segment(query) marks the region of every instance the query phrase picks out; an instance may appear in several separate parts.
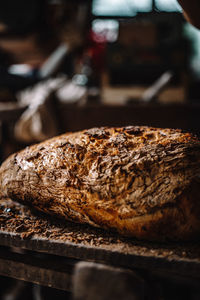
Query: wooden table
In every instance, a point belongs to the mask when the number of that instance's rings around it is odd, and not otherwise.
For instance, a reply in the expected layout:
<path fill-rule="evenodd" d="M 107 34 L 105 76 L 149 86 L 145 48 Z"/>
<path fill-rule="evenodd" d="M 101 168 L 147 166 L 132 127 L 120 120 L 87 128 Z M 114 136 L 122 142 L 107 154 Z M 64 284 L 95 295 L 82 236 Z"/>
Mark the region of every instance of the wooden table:
<path fill-rule="evenodd" d="M 1 200 L 0 205 L 0 274 L 6 276 L 68 291 L 73 291 L 73 278 L 76 267 L 80 266 L 80 262 L 88 262 L 87 269 L 91 262 L 113 268 L 112 270 L 132 270 L 141 276 L 154 277 L 170 278 L 186 284 L 196 288 L 199 286 L 200 278 L 200 243 L 169 243 L 163 244 L 137 241 L 137 240 L 124 238 L 114 233 L 111 233 L 85 225 L 72 224 L 65 221 L 55 220 L 50 219 L 43 215 L 31 212 L 29 209 L 14 203 L 10 200 Z M 91 267 L 94 268 L 94 264 Z"/>

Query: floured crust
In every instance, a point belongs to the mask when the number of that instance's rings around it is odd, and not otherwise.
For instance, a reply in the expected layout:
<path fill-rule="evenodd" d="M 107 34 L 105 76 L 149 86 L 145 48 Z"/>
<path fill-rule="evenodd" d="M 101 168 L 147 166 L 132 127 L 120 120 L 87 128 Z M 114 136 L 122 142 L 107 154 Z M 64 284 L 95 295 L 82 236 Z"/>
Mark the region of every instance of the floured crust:
<path fill-rule="evenodd" d="M 200 220 L 199 216 L 200 204 L 199 188 L 200 168 L 200 140 L 188 133 L 184 133 L 179 130 L 129 126 L 122 128 L 95 128 L 71 134 L 65 134 L 42 143 L 29 147 L 7 159 L 3 164 L 0 171 L 1 175 L 2 189 L 8 197 L 32 206 L 47 213 L 63 217 L 73 221 L 116 230 L 122 234 L 144 239 L 156 240 L 169 239 L 190 239 L 198 236 L 200 232 Z"/>

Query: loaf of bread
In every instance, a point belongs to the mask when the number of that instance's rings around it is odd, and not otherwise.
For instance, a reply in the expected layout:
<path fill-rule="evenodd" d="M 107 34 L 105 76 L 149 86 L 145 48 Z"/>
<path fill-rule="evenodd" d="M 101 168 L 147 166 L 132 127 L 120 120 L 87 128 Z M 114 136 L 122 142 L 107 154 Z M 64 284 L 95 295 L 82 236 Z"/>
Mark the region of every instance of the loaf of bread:
<path fill-rule="evenodd" d="M 186 240 L 200 237 L 200 141 L 197 137 L 179 130 L 129 126 L 122 128 L 95 128 L 75 133 L 64 134 L 36 145 L 31 146 L 9 157 L 2 165 L 0 171 L 1 188 L 4 194 L 14 200 L 33 207 L 43 212 L 70 220 L 75 222 L 86 223 L 103 228 L 116 231 L 124 235 L 149 240 Z"/>

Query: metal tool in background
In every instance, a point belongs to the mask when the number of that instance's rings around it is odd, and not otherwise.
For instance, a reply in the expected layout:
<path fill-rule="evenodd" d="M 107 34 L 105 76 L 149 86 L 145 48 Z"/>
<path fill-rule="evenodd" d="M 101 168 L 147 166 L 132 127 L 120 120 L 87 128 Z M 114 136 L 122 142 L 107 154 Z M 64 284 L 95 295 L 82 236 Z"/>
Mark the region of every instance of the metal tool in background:
<path fill-rule="evenodd" d="M 159 94 L 169 83 L 173 77 L 173 73 L 172 71 L 168 71 L 164 73 L 163 73 L 160 78 L 157 79 L 153 84 L 153 85 L 148 88 L 143 94 L 140 100 L 143 102 L 147 103 L 154 102 L 156 98 Z"/>
<path fill-rule="evenodd" d="M 127 100 L 127 104 L 132 104 L 139 103 L 137 104 L 151 103 L 156 102 L 156 100 L 158 96 L 165 87 L 169 84 L 172 79 L 174 75 L 172 71 L 169 71 L 171 70 L 165 72 L 148 88 L 147 88 L 140 98 L 135 98 L 137 99 L 131 98 Z"/>
<path fill-rule="evenodd" d="M 68 53 L 68 46 L 65 44 L 61 44 L 55 49 L 43 64 L 39 70 L 38 73 L 38 78 L 41 80 L 48 78 L 56 73 L 61 65 L 65 58 Z"/>

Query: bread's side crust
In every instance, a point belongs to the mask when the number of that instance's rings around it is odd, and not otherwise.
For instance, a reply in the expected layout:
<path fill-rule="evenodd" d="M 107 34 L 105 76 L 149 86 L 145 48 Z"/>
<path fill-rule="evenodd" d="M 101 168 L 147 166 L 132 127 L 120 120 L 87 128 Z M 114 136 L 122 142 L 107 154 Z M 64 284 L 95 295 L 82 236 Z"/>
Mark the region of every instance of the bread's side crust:
<path fill-rule="evenodd" d="M 64 218 L 73 222 L 89 224 L 96 227 L 113 230 L 125 236 L 134 237 L 139 239 L 163 241 L 172 240 L 192 240 L 200 238 L 200 223 L 199 212 L 200 214 L 199 205 L 200 197 L 193 198 L 195 193 L 192 191 L 199 191 L 199 183 L 195 183 L 185 191 L 184 191 L 177 201 L 177 202 L 171 205 L 158 209 L 151 213 L 135 217 L 120 218 L 116 209 L 112 208 L 108 210 L 101 209 L 97 209 L 93 206 L 82 207 L 81 211 L 79 206 L 78 208 L 75 203 L 69 208 L 56 201 L 53 201 L 51 206 L 47 206 L 41 205 L 40 199 L 27 199 L 23 200 L 18 196 L 12 194 L 12 199 L 21 203 L 30 205 L 48 214 Z"/>
<path fill-rule="evenodd" d="M 6 194 L 14 200 L 30 205 L 44 212 L 62 217 L 73 221 L 116 230 L 124 235 L 132 236 L 142 239 L 156 240 L 171 239 L 190 239 L 198 236 L 200 232 L 199 210 L 200 204 L 198 193 L 199 189 L 200 159 L 200 144 L 198 139 L 189 134 L 174 130 L 142 127 L 126 127 L 128 128 L 94 129 L 73 134 L 63 135 L 45 142 L 28 148 L 10 157 L 1 167 L 1 175 L 2 187 Z"/>

